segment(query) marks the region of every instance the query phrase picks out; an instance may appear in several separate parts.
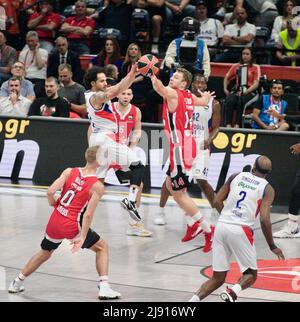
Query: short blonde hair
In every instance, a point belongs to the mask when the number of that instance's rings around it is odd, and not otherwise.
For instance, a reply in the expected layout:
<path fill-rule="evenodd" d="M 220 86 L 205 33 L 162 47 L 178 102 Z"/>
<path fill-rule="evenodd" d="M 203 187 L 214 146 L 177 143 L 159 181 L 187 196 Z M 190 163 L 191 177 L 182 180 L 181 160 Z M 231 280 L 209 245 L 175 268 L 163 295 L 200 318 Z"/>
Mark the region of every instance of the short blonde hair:
<path fill-rule="evenodd" d="M 97 155 L 99 152 L 99 146 L 92 146 L 94 147 L 90 147 L 86 150 L 85 154 L 85 158 L 88 163 L 92 163 L 96 161 L 97 159 Z"/>

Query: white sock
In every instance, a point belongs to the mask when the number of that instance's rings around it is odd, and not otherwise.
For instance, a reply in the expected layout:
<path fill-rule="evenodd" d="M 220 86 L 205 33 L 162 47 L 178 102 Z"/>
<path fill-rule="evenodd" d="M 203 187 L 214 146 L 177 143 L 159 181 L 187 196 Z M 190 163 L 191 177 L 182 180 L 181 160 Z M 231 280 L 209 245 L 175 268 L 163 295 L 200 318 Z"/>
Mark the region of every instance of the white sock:
<path fill-rule="evenodd" d="M 136 202 L 136 200 L 138 192 L 138 188 L 131 186 L 130 187 L 129 192 L 128 199 L 133 202 Z"/>
<path fill-rule="evenodd" d="M 241 288 L 240 284 L 236 284 L 231 288 L 234 293 L 238 296 L 238 295 L 242 290 L 242 286 Z"/>
<path fill-rule="evenodd" d="M 22 283 L 26 278 L 26 276 L 25 276 L 21 273 L 19 273 L 18 277 L 14 280 L 17 282 Z"/>
<path fill-rule="evenodd" d="M 101 289 L 101 286 L 107 286 L 108 284 L 108 276 L 106 275 L 104 276 L 100 276 L 99 281 L 99 286 Z"/>
<path fill-rule="evenodd" d="M 185 214 L 185 218 L 188 226 L 193 226 L 195 222 L 196 221 L 192 218 L 194 217 L 188 216 L 190 215 Z"/>
<path fill-rule="evenodd" d="M 208 233 L 212 232 L 211 231 L 210 227 L 210 223 L 205 220 L 203 215 L 202 215 L 199 210 L 199 212 L 197 214 L 192 217 L 195 221 L 199 221 L 200 223 L 201 229 L 202 227 L 204 231 Z"/>
<path fill-rule="evenodd" d="M 196 295 L 193 295 L 191 299 L 190 298 L 189 302 L 200 302 L 200 298 Z"/>
<path fill-rule="evenodd" d="M 299 216 L 291 215 L 293 214 L 288 214 L 289 222 L 294 225 L 296 224 L 299 225 Z"/>

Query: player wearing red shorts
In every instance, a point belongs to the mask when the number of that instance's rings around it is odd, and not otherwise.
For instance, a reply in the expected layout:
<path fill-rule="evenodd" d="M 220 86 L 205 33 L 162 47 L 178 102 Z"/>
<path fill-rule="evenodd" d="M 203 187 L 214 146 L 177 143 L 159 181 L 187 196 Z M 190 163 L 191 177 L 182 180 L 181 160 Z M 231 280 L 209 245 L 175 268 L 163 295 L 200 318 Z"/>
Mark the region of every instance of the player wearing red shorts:
<path fill-rule="evenodd" d="M 84 168 L 69 168 L 63 171 L 60 177 L 49 187 L 47 195 L 49 203 L 54 209 L 46 228 L 45 236 L 41 244 L 41 249 L 37 254 L 33 256 L 10 285 L 8 289 L 9 293 L 18 293 L 25 290 L 23 283 L 25 279 L 34 272 L 45 262 L 50 258 L 53 252 L 57 249 L 64 239 L 71 240 L 73 245 L 71 250 L 73 253 L 78 251 L 82 248 L 90 249 L 96 253 L 96 268 L 100 277 L 99 288 L 99 299 L 114 299 L 119 298 L 121 294 L 112 290 L 108 282 L 108 246 L 104 240 L 95 232 L 90 227 L 96 207 L 104 192 L 104 185 L 96 178 L 96 171 L 99 165 L 95 157 L 99 153 L 97 145 L 86 150 L 85 157 L 87 162 Z M 62 188 L 61 196 L 56 200 L 54 197 L 55 193 Z"/>

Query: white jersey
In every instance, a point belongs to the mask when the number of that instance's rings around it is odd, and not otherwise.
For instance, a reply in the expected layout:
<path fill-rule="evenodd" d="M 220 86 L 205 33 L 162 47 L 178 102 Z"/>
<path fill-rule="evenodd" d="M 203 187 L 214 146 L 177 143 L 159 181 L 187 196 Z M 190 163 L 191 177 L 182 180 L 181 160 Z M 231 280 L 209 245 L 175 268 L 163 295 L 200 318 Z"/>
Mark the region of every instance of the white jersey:
<path fill-rule="evenodd" d="M 89 117 L 90 121 L 91 119 L 91 124 L 93 133 L 107 132 L 112 133 L 116 133 L 117 131 L 117 121 L 115 115 L 112 108 L 112 104 L 110 100 L 104 103 L 103 104 L 101 109 L 95 109 L 92 105 L 90 101 L 91 98 L 96 92 L 89 91 L 85 93 L 86 104 Z"/>
<path fill-rule="evenodd" d="M 211 99 L 208 105 L 204 107 L 200 106 L 195 106 L 194 109 L 193 117 L 194 129 L 194 136 L 197 143 L 197 148 L 199 144 L 202 144 L 204 140 L 208 140 L 209 136 L 209 130 L 211 126 L 211 122 L 213 111 L 213 99 Z"/>
<path fill-rule="evenodd" d="M 220 222 L 239 225 L 251 227 L 254 226 L 255 220 L 259 213 L 260 209 L 260 204 L 263 197 L 265 188 L 268 184 L 268 181 L 249 172 L 242 172 L 235 177 L 232 181 L 230 185 L 230 192 L 227 199 L 224 203 L 224 207 L 219 218 Z"/>

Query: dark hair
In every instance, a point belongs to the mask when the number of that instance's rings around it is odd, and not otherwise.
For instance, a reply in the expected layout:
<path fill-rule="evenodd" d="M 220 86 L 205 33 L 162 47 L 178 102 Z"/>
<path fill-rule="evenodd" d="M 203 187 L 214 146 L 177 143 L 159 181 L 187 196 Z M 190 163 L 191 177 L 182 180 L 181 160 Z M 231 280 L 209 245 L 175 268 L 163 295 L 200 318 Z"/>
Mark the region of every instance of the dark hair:
<path fill-rule="evenodd" d="M 194 82 L 198 79 L 204 79 L 204 80 L 207 85 L 207 81 L 204 75 L 199 73 L 198 73 L 194 75 L 193 78 L 193 82 Z"/>
<path fill-rule="evenodd" d="M 286 17 L 287 16 L 287 12 L 286 7 L 287 9 L 287 4 L 288 2 L 292 2 L 295 8 L 297 5 L 297 4 L 295 0 L 285 0 L 283 4 L 283 17 Z"/>
<path fill-rule="evenodd" d="M 8 80 L 8 84 L 12 81 L 19 81 L 19 82 L 21 86 L 21 78 L 19 77 L 12 77 Z"/>
<path fill-rule="evenodd" d="M 270 86 L 270 88 L 273 88 L 274 85 L 281 85 L 283 89 L 284 87 L 284 85 L 282 81 L 280 80 L 272 80 Z"/>
<path fill-rule="evenodd" d="M 113 53 L 111 57 L 109 59 L 109 64 L 113 64 L 118 60 L 121 58 L 120 49 L 120 47 L 118 41 L 114 38 L 106 38 L 103 49 L 101 50 L 97 56 L 97 64 L 100 66 L 104 66 L 105 61 L 107 57 L 106 53 L 105 46 L 108 40 L 112 41 L 113 45 Z"/>
<path fill-rule="evenodd" d="M 251 54 L 251 58 L 250 63 L 249 65 L 251 66 L 255 63 L 255 59 L 253 51 L 253 49 L 249 47 L 245 47 L 244 49 L 243 47 L 242 54 L 245 49 L 249 50 Z M 239 62 L 240 64 L 244 64 L 242 55 L 241 53 L 241 57 Z"/>
<path fill-rule="evenodd" d="M 84 77 L 84 83 L 86 87 L 86 88 L 91 89 L 92 87 L 91 83 L 96 81 L 97 79 L 98 74 L 103 73 L 105 74 L 104 69 L 105 68 L 97 67 L 93 67 L 87 71 Z"/>

